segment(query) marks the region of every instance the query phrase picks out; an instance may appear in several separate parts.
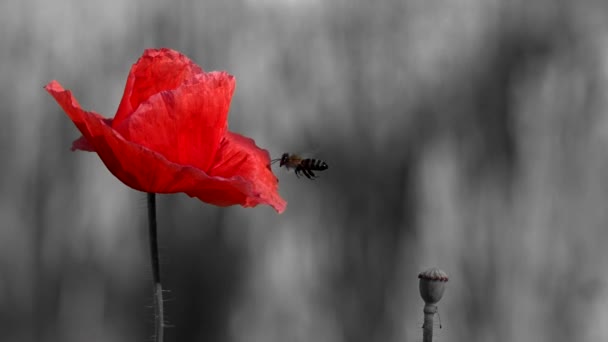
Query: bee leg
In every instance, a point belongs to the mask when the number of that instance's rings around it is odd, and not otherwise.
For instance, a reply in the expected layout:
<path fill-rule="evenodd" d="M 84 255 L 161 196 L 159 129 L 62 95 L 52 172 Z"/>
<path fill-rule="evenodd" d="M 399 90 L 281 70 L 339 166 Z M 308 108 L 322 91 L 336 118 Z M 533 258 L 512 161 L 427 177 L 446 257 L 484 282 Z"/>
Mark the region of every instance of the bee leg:
<path fill-rule="evenodd" d="M 294 172 L 297 177 L 298 179 L 299 177 L 300 169 L 298 168 L 296 168 Z"/>
<path fill-rule="evenodd" d="M 310 179 L 313 179 L 310 174 L 311 174 L 311 171 L 309 170 L 303 169 L 303 172 L 306 177 Z"/>
<path fill-rule="evenodd" d="M 313 180 L 317 177 L 313 172 L 312 170 L 308 170 L 308 173 L 313 177 L 310 179 L 314 179 Z"/>

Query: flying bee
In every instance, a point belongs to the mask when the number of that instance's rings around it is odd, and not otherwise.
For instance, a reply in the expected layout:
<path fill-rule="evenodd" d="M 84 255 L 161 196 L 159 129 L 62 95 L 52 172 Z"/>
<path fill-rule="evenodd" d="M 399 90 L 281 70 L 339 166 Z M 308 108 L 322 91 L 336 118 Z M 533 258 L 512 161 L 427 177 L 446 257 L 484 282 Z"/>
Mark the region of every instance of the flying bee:
<path fill-rule="evenodd" d="M 295 154 L 284 153 L 281 158 L 274 159 L 270 162 L 273 164 L 279 161 L 280 168 L 284 166 L 287 170 L 294 168 L 295 175 L 299 178 L 300 173 L 303 173 L 307 178 L 312 179 L 317 177 L 312 171 L 322 171 L 328 169 L 328 165 L 323 161 L 318 159 L 310 158 L 303 158 L 299 155 Z"/>

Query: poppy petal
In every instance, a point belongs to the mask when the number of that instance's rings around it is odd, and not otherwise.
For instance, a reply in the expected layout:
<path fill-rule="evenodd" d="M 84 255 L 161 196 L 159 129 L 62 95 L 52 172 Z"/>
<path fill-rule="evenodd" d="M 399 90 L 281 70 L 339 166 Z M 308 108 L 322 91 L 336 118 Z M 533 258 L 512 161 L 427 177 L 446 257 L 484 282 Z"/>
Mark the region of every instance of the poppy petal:
<path fill-rule="evenodd" d="M 227 132 L 221 143 L 213 166 L 209 173 L 211 177 L 234 178 L 240 178 L 246 180 L 251 186 L 250 192 L 255 195 L 248 198 L 248 202 L 252 205 L 259 203 L 266 203 L 272 206 L 280 213 L 285 209 L 286 203 L 278 193 L 278 180 L 270 168 L 270 157 L 268 151 L 258 147 L 253 140 L 236 133 L 231 132 Z"/>
<path fill-rule="evenodd" d="M 136 110 L 140 104 L 151 96 L 165 90 L 175 89 L 185 81 L 202 72 L 201 68 L 184 55 L 174 50 L 164 48 L 160 49 L 146 49 L 143 54 L 137 62 L 133 64 L 126 82 L 125 90 L 114 119 L 114 124 L 118 125 Z"/>
<path fill-rule="evenodd" d="M 93 147 L 83 135 L 79 139 L 75 140 L 72 144 L 71 151 L 75 151 L 78 150 L 90 152 L 95 152 L 95 150 Z M 112 124 L 113 119 L 107 118 L 102 119 L 105 121 L 107 125 L 111 126 Z"/>
<path fill-rule="evenodd" d="M 94 147 L 89 144 L 87 139 L 83 136 L 82 136 L 76 140 L 72 143 L 71 151 L 74 151 L 78 150 L 90 152 L 95 152 Z"/>
<path fill-rule="evenodd" d="M 82 118 L 83 115 L 79 112 L 84 112 L 77 101 L 73 96 L 69 90 L 65 90 L 55 79 L 45 86 L 45 90 L 51 94 L 80 131 L 84 134 L 82 137 L 73 142 L 72 150 L 80 149 L 87 151 L 95 151 L 94 147 L 89 142 L 92 138 L 86 123 Z M 104 118 L 99 114 L 92 112 L 85 113 L 96 120 L 106 123 L 108 119 Z"/>
<path fill-rule="evenodd" d="M 227 118 L 231 99 L 235 86 L 234 77 L 224 72 L 201 73 L 192 80 L 173 90 L 163 91 L 140 104 L 137 110 L 120 124 L 112 126 L 127 140 L 141 145 L 161 154 L 170 161 L 179 164 L 193 166 L 207 172 L 213 161 L 221 139 L 227 130 Z"/>
<path fill-rule="evenodd" d="M 111 173 L 128 186 L 140 191 L 156 193 L 169 193 L 184 192 L 192 197 L 196 197 L 205 202 L 220 206 L 226 206 L 238 204 L 248 207 L 264 204 L 272 205 L 279 213 L 285 209 L 285 202 L 277 195 L 260 193 L 260 186 L 252 184 L 247 174 L 241 175 L 232 174 L 230 178 L 211 176 L 201 170 L 191 166 L 177 164 L 169 161 L 164 156 L 138 144 L 128 141 L 118 132 L 111 127 L 108 120 L 96 113 L 84 111 L 69 91 L 64 89 L 58 82 L 52 81 L 45 88 L 56 100 L 81 132 L 88 143 L 98 154 Z M 223 139 L 222 147 L 229 143 L 228 139 Z"/>

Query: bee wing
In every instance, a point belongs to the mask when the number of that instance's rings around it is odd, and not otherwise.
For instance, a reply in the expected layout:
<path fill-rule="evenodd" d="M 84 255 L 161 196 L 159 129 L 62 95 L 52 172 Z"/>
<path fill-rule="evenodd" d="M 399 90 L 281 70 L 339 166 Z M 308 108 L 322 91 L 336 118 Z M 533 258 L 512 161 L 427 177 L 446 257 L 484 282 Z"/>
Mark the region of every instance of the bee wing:
<path fill-rule="evenodd" d="M 317 159 L 318 157 L 319 148 L 316 148 L 312 150 L 304 150 L 303 152 L 299 153 L 295 153 L 296 155 L 302 159 L 308 159 L 313 158 Z"/>

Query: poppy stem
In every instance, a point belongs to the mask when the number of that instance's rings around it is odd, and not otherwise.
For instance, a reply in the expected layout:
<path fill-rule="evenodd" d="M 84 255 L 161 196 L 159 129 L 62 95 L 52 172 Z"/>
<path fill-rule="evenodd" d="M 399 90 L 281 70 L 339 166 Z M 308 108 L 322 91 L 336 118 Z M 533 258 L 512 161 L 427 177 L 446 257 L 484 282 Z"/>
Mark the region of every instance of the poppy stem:
<path fill-rule="evenodd" d="M 155 326 L 155 342 L 162 342 L 164 333 L 164 320 L 163 297 L 163 293 L 160 276 L 160 270 L 158 246 L 156 212 L 156 208 L 155 193 L 147 193 L 148 213 L 149 239 L 154 287 L 154 304 Z"/>
<path fill-rule="evenodd" d="M 432 304 L 426 304 L 424 308 L 424 312 L 423 335 L 423 342 L 432 342 L 433 338 L 433 332 L 434 316 L 437 312 L 437 306 Z"/>

